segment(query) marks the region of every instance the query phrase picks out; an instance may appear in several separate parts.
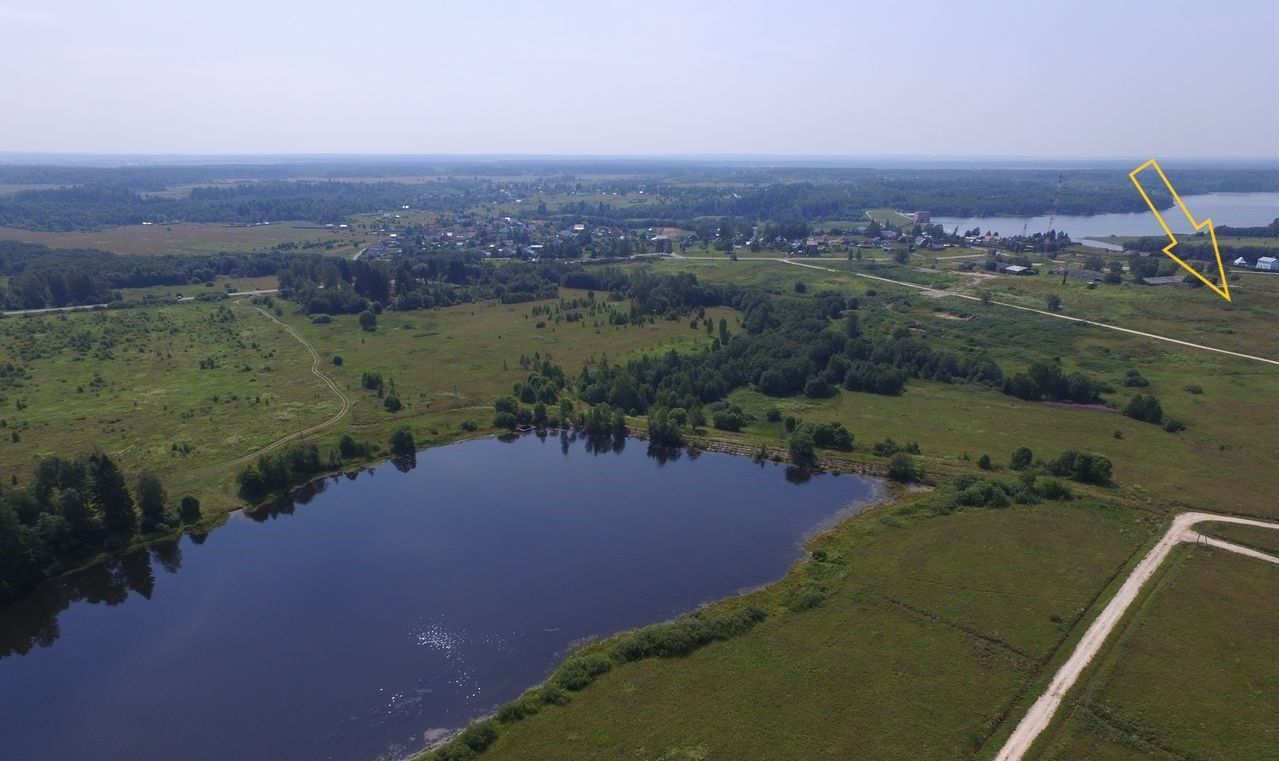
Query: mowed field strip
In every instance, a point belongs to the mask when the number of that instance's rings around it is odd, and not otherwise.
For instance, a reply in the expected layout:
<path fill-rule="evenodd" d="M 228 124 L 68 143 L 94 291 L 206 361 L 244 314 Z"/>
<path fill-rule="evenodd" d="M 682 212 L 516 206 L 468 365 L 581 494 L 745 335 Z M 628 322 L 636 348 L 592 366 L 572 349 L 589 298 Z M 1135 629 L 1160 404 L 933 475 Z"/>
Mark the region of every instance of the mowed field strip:
<path fill-rule="evenodd" d="M 1278 564 L 1279 557 L 1226 541 L 1205 536 L 1194 530 L 1196 524 L 1204 522 L 1228 523 L 1279 530 L 1279 523 L 1201 512 L 1190 512 L 1177 515 L 1167 532 L 1134 569 L 1112 599 L 1089 627 L 1071 655 L 1059 670 L 1045 692 L 1031 707 L 995 757 L 995 761 L 1020 761 L 1050 723 L 1065 696 L 1077 681 L 1146 584 L 1160 567 L 1172 549 L 1182 542 L 1197 542 L 1246 556 Z"/>

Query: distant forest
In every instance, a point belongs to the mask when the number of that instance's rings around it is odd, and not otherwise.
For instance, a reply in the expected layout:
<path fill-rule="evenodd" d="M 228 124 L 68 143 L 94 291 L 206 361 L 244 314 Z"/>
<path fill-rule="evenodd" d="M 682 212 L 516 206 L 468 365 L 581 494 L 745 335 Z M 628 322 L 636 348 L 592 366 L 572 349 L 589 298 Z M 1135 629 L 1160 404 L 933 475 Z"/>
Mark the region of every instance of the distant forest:
<path fill-rule="evenodd" d="M 1036 215 L 1055 209 L 1060 215 L 1142 210 L 1146 207 L 1123 171 L 1094 169 L 1057 170 L 1041 169 L 882 169 L 734 166 L 670 163 L 531 162 L 474 164 L 368 163 L 139 167 L 0 166 L 0 184 L 47 184 L 67 187 L 24 190 L 0 198 L 0 225 L 36 230 L 65 231 L 154 222 L 249 223 L 292 219 L 334 224 L 352 215 L 411 205 L 416 209 L 455 212 L 520 198 L 535 199 L 539 193 L 580 195 L 582 200 L 539 207 L 531 203 L 520 216 L 573 217 L 628 226 L 684 225 L 703 216 L 731 217 L 762 222 L 859 220 L 869 208 L 927 209 L 937 216 Z M 1183 194 L 1225 191 L 1279 191 L 1279 169 L 1251 168 L 1220 169 L 1188 168 L 1176 173 Z M 182 185 L 193 186 L 187 195 L 163 192 Z M 415 182 L 388 181 L 384 178 L 420 178 Z"/>

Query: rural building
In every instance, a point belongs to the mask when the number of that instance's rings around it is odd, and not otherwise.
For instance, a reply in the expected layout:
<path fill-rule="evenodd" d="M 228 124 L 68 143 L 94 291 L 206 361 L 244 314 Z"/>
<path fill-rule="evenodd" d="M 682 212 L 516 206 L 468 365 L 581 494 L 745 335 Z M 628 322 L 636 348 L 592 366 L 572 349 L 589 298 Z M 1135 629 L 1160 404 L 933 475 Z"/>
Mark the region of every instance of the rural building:
<path fill-rule="evenodd" d="M 1279 272 L 1279 258 L 1273 257 L 1260 257 L 1257 261 L 1255 269 L 1263 271 Z"/>
<path fill-rule="evenodd" d="M 1033 274 L 1033 270 L 1029 267 L 1018 265 L 1009 265 L 1003 268 L 1003 270 L 1006 274 L 1013 275 L 1026 275 Z"/>
<path fill-rule="evenodd" d="M 1231 263 L 1236 266 L 1247 266 L 1248 262 L 1244 257 L 1240 256 Z"/>
<path fill-rule="evenodd" d="M 1100 282 L 1104 281 L 1105 276 L 1103 273 L 1091 270 L 1086 270 L 1063 268 L 1052 269 L 1050 274 L 1059 275 L 1084 280 L 1091 283 Z"/>
<path fill-rule="evenodd" d="M 922 211 L 916 210 L 911 216 L 917 224 L 925 224 L 930 223 L 931 217 L 931 213 L 928 211 Z"/>
<path fill-rule="evenodd" d="M 1179 275 L 1172 275 L 1168 276 L 1147 277 L 1143 278 L 1143 283 L 1149 285 L 1168 285 L 1177 284 L 1183 282 L 1185 276 Z"/>

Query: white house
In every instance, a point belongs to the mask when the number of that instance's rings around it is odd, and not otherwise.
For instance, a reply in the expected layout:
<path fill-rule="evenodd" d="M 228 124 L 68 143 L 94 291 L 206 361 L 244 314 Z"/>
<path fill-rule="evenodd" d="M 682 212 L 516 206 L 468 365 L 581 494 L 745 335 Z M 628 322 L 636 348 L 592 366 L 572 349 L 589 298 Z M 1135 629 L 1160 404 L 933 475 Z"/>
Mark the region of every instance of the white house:
<path fill-rule="evenodd" d="M 1247 266 L 1247 260 L 1242 256 L 1235 259 L 1232 264 L 1236 266 Z"/>
<path fill-rule="evenodd" d="M 1262 257 L 1257 260 L 1256 267 L 1257 270 L 1275 272 L 1279 272 L 1279 258 L 1273 257 Z"/>

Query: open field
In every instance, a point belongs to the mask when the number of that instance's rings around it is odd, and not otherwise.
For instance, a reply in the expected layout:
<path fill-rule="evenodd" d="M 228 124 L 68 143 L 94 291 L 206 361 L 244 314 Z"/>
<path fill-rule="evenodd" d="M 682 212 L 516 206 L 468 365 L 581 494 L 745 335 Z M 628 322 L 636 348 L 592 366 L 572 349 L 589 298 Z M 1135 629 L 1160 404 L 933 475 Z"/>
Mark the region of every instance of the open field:
<path fill-rule="evenodd" d="M 1205 523 L 1198 526 L 1198 531 L 1202 534 L 1222 539 L 1247 547 L 1274 554 L 1279 556 L 1279 531 L 1241 525 L 1234 525 L 1227 523 Z"/>
<path fill-rule="evenodd" d="M 300 345 L 267 321 L 226 301 L 217 303 L 194 302 L 159 308 L 89 312 L 0 319 L 0 357 L 23 370 L 21 376 L 6 379 L 0 401 L 6 431 L 0 441 L 0 468 L 25 480 L 39 458 L 53 453 L 65 456 L 98 447 L 117 457 L 128 473 L 145 467 L 156 471 L 175 494 L 195 492 L 204 498 L 210 485 L 195 476 L 209 466 L 230 460 L 273 440 L 280 431 L 333 412 L 334 400 L 300 370 L 310 360 Z"/>
<path fill-rule="evenodd" d="M 780 424 L 763 422 L 769 406 L 813 421 L 840 420 L 858 437 L 855 458 L 884 462 L 868 454 L 869 445 L 886 437 L 920 443 L 926 464 L 941 472 L 969 469 L 982 452 L 1005 465 L 1013 448 L 1026 445 L 1047 459 L 1066 447 L 1103 453 L 1113 459 L 1122 493 L 1141 501 L 1156 499 L 1202 509 L 1272 516 L 1279 514 L 1279 488 L 1261 470 L 1239 467 L 1240 458 L 1266 458 L 1273 436 L 1271 419 L 1258 411 L 1279 394 L 1279 371 L 1251 362 L 978 303 L 929 296 L 848 276 L 767 262 L 741 261 L 690 267 L 699 277 L 792 292 L 795 281 L 806 282 L 809 294 L 830 288 L 860 298 L 863 328 L 889 330 L 902 327 L 935 345 L 961 352 L 982 349 L 1009 371 L 1022 370 L 1031 360 L 1060 358 L 1064 371 L 1080 370 L 1110 383 L 1116 390 L 1105 398 L 1120 407 L 1136 393 L 1157 394 L 1167 414 L 1185 422 L 1189 429 L 1175 435 L 1110 411 L 1026 402 L 985 388 L 912 381 L 900 397 L 843 392 L 829 400 L 769 398 L 750 390 L 739 390 L 733 397 L 759 420 L 745 430 L 744 441 L 786 448 L 779 437 Z M 1231 311 L 1232 333 L 1221 333 L 1207 318 L 1217 307 L 1210 302 L 1185 305 L 1181 321 L 1174 316 L 1180 303 L 1144 289 L 1123 293 L 1125 310 L 1146 312 L 1145 322 L 1214 346 L 1217 340 L 1253 336 L 1275 345 L 1272 356 L 1279 357 L 1279 342 L 1269 337 L 1269 309 L 1279 307 L 1279 285 L 1255 307 Z M 1092 303 L 1112 308 L 1091 312 L 1091 319 L 1125 321 L 1116 304 L 1100 300 Z M 1138 369 L 1150 385 L 1128 389 L 1119 384 L 1129 368 Z M 669 272 L 685 263 L 665 260 L 658 266 Z M 1181 293 L 1189 299 L 1203 296 L 1203 291 Z"/>
<path fill-rule="evenodd" d="M 1193 759 L 1200 758 L 1249 760 L 1271 758 L 1279 744 L 1279 726 L 1275 722 L 1279 697 L 1279 608 L 1273 604 L 1279 593 L 1279 566 L 1212 548 L 1188 546 L 1176 551 L 1156 588 L 1152 590 L 1097 668 L 1073 706 L 1065 706 L 1067 717 L 1040 746 L 1042 759 Z"/>
<path fill-rule="evenodd" d="M 914 219 L 894 209 L 873 209 L 866 212 L 869 216 L 884 225 L 895 228 L 905 225 L 914 225 Z"/>
<path fill-rule="evenodd" d="M 333 229 L 317 229 L 312 223 L 278 222 L 272 224 L 247 227 L 208 223 L 177 223 L 166 225 L 133 225 L 108 228 L 96 231 L 48 232 L 0 227 L 0 240 L 13 240 L 45 245 L 54 248 L 93 248 L 121 254 L 181 254 L 248 253 L 265 251 L 281 243 L 294 242 L 303 250 L 308 243 L 318 251 L 341 252 L 348 249 L 352 255 L 369 241 L 366 235 L 352 230 L 343 233 Z"/>
<path fill-rule="evenodd" d="M 850 276 L 847 261 L 823 260 L 833 273 L 769 261 L 730 261 L 667 258 L 645 266 L 795 295 L 798 281 L 810 296 L 828 288 L 858 298 L 863 331 L 903 331 L 958 354 L 986 353 L 1013 373 L 1035 360 L 1053 360 L 1112 384 L 1106 400 L 1119 407 L 1136 393 L 1154 393 L 1188 429 L 1176 435 L 1108 410 L 1025 402 L 983 387 L 914 380 L 896 397 L 842 391 L 831 399 L 773 398 L 742 388 L 730 396 L 757 419 L 738 434 L 708 431 L 707 436 L 786 450 L 782 425 L 765 421 L 770 408 L 814 422 L 839 420 L 857 437 L 849 461 L 883 467 L 869 447 L 883 438 L 919 442 L 923 467 L 936 479 L 978 471 L 975 460 L 988 452 L 998 479 L 1014 481 L 1007 458 L 1020 445 L 1046 460 L 1068 448 L 1101 453 L 1114 461 L 1116 487 L 1071 486 L 1079 500 L 927 517 L 886 506 L 817 539 L 828 560 L 801 564 L 780 584 L 719 605 L 728 608 L 759 600 L 775 613 L 750 632 L 680 659 L 640 661 L 616 668 L 561 708 L 550 708 L 507 731 L 490 752 L 494 758 L 899 758 L 905 746 L 918 758 L 988 757 L 1096 611 L 1120 574 L 1163 528 L 1167 514 L 1184 507 L 1275 517 L 1279 488 L 1266 469 L 1242 466 L 1271 457 L 1273 408 L 1279 373 L 1263 364 Z M 246 303 L 221 302 L 0 320 L 0 358 L 23 367 L 0 393 L 0 415 L 18 440 L 0 439 L 0 466 L 25 480 L 39 455 L 77 452 L 90 442 L 117 455 L 128 473 L 147 466 L 161 474 L 171 494 L 196 493 L 212 520 L 238 504 L 232 481 L 245 456 L 286 434 L 333 418 L 342 403 L 311 371 L 311 355 L 298 340 Z M 266 306 L 320 354 L 320 369 L 351 401 L 350 412 L 310 437 L 326 456 L 342 433 L 384 447 L 393 428 L 409 424 L 420 447 L 445 442 L 491 429 L 492 401 L 528 375 L 520 359 L 550 358 L 573 375 L 590 356 L 622 360 L 641 352 L 687 351 L 712 340 L 685 320 L 612 327 L 601 317 L 562 323 L 532 310 L 556 302 L 468 304 L 445 309 L 381 314 L 376 332 L 362 331 L 354 314 L 316 325 L 279 299 Z M 1230 332 L 1222 332 L 1220 308 L 1199 291 L 1136 288 L 1071 292 L 1066 306 L 1096 320 L 1156 326 L 1177 337 L 1279 357 L 1267 327 L 1279 302 L 1279 283 L 1247 289 L 1254 301 L 1228 311 Z M 997 280 L 943 266 L 934 273 L 909 265 L 862 262 L 853 271 L 974 292 Z M 998 278 L 1006 299 L 1041 306 L 1034 278 Z M 360 381 L 364 372 L 378 372 L 406 406 L 393 414 Z M 786 609 L 796 593 L 821 588 L 825 604 L 800 613 Z M 716 307 L 707 316 L 740 330 L 736 312 Z M 1251 653 L 1267 645 L 1245 629 L 1237 649 Z M 1126 370 L 1138 369 L 1149 386 L 1121 387 Z M 586 292 L 561 289 L 562 299 L 583 298 Z"/>
<path fill-rule="evenodd" d="M 1079 618 L 1150 534 L 1150 526 L 1131 512 L 1079 503 L 971 511 L 917 520 L 887 509 L 847 523 L 818 542 L 828 560 L 801 564 L 781 583 L 746 599 L 774 606 L 813 583 L 827 590 L 824 604 L 799 613 L 779 609 L 752 631 L 677 660 L 648 660 L 616 667 L 564 707 L 553 707 L 510 728 L 488 752 L 493 759 L 814 758 L 901 759 L 905 748 L 914 759 L 952 759 L 980 752 L 1019 694 L 1030 686 Z"/>
<path fill-rule="evenodd" d="M 310 371 L 311 356 L 299 342 L 248 305 L 227 302 L 190 302 L 168 306 L 0 319 L 0 360 L 22 368 L 22 374 L 7 376 L 0 391 L 0 471 L 26 479 L 40 457 L 99 447 L 117 456 L 127 473 L 146 467 L 158 473 L 173 494 L 196 493 L 212 516 L 240 505 L 232 481 L 243 457 L 288 433 L 331 418 L 340 402 Z M 457 423 L 473 419 L 481 431 L 491 430 L 492 402 L 528 374 L 519 364 L 521 355 L 550 357 L 573 373 L 592 355 L 620 359 L 642 351 L 682 350 L 711 340 L 684 321 L 638 326 L 594 326 L 590 321 L 535 327 L 540 319 L 525 317 L 536 304 L 504 305 L 488 302 L 431 311 L 384 314 L 377 332 L 361 331 L 355 315 L 335 316 L 329 325 L 314 325 L 280 300 L 281 319 L 318 347 L 326 373 L 354 399 L 350 414 L 313 437 L 326 450 L 345 432 L 384 447 L 393 427 L 409 423 L 420 444 L 441 443 L 464 436 Z M 394 385 L 405 406 L 399 413 L 387 413 L 377 395 L 360 389 L 364 371 L 378 372 Z M 208 288 L 181 288 L 186 295 L 204 293 Z M 342 367 L 330 364 L 334 353 L 344 356 Z M 563 289 L 564 299 L 586 294 Z M 245 278 L 241 285 L 271 285 Z M 730 310 L 709 310 L 717 318 Z"/>
<path fill-rule="evenodd" d="M 547 322 L 542 328 L 536 326 L 546 318 L 531 316 L 533 307 L 552 301 L 509 305 L 482 303 L 434 311 L 383 314 L 376 332 L 361 331 L 355 316 L 338 316 L 328 325 L 313 325 L 304 318 L 289 316 L 287 320 L 314 344 L 326 362 L 335 354 L 342 355 L 342 366 L 327 368 L 328 375 L 355 395 L 349 424 L 356 435 L 382 443 L 393 426 L 410 423 L 419 442 L 440 442 L 457 436 L 457 424 L 468 419 L 487 429 L 493 415 L 492 402 L 529 374 L 520 365 L 521 356 L 550 358 L 568 373 L 576 373 L 588 358 L 607 355 L 610 360 L 621 360 L 639 353 L 689 349 L 711 342 L 705 330 L 691 330 L 687 321 L 657 321 L 654 325 L 596 327 L 590 318 L 574 323 Z M 365 371 L 380 373 L 389 385 L 392 381 L 405 408 L 393 416 L 385 411 L 375 393 L 361 390 L 361 377 Z M 561 288 L 561 298 L 585 297 L 586 293 Z M 729 309 L 707 310 L 708 317 L 732 316 Z M 623 301 L 615 306 L 624 311 L 629 307 Z"/>

